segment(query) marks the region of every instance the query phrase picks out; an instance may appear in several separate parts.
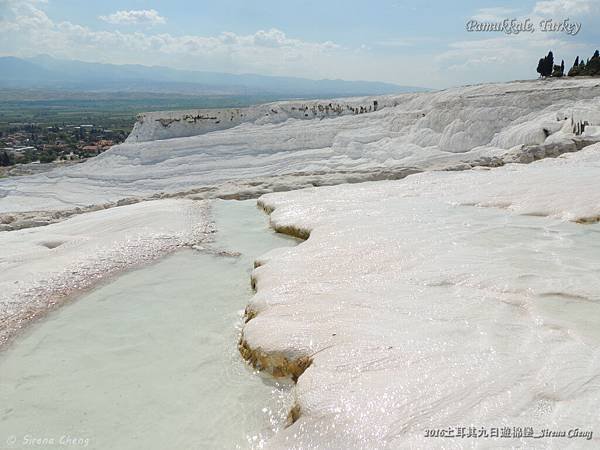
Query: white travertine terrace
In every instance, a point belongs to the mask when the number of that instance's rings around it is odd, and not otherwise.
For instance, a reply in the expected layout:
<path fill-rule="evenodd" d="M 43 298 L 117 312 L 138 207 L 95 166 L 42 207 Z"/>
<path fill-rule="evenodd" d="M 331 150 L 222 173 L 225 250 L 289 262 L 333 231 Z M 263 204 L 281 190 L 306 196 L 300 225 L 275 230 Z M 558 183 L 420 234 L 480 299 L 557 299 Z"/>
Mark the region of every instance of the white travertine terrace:
<path fill-rule="evenodd" d="M 199 196 L 216 196 L 247 197 L 275 190 L 295 189 L 313 185 L 399 177 L 415 171 L 450 168 L 461 169 L 479 165 L 495 165 L 513 161 L 525 162 L 577 149 L 573 139 L 598 139 L 600 96 L 600 82 L 596 79 L 520 82 L 461 87 L 438 92 L 356 99 L 274 103 L 266 106 L 279 112 L 264 117 L 265 105 L 249 108 L 243 121 L 229 129 L 218 129 L 199 121 L 188 124 L 195 136 L 181 137 L 174 124 L 164 125 L 174 118 L 182 118 L 193 113 L 150 113 L 144 120 L 145 139 L 158 137 L 163 140 L 140 142 L 134 138 L 136 131 L 128 141 L 82 164 L 27 177 L 0 179 L 0 213 L 48 210 L 68 210 L 117 201 L 129 197 L 147 198 L 153 196 L 195 194 Z M 309 117 L 291 118 L 291 105 L 297 108 L 307 104 Z M 572 134 L 580 122 L 589 122 L 589 127 L 579 137 Z M 341 109 L 343 114 L 327 113 L 330 104 Z M 379 110 L 367 112 L 376 99 Z M 227 114 L 226 110 L 215 110 L 214 114 Z M 359 114 L 352 114 L 350 108 L 358 109 Z"/>
<path fill-rule="evenodd" d="M 296 422 L 273 439 L 272 446 L 286 448 L 437 447 L 455 444 L 424 438 L 424 429 L 454 426 L 521 426 L 592 429 L 598 424 L 597 407 L 600 397 L 599 313 L 600 273 L 598 222 L 600 209 L 600 128 L 600 82 L 592 78 L 469 86 L 438 92 L 360 99 L 310 101 L 308 117 L 285 102 L 252 108 L 227 125 L 208 122 L 195 112 L 145 114 L 128 141 L 79 165 L 35 175 L 0 179 L 0 340 L 55 301 L 110 274 L 203 239 L 208 222 L 202 202 L 164 197 L 204 198 L 218 196 L 236 198 L 319 185 L 401 177 L 412 172 L 429 171 L 399 180 L 307 189 L 263 196 L 259 202 L 270 211 L 275 228 L 311 237 L 296 248 L 273 251 L 260 260 L 254 276 L 258 292 L 250 304 L 242 342 L 245 356 L 285 361 L 298 370 Z M 558 448 L 599 444 L 594 440 L 552 441 Z M 340 115 L 320 110 L 331 104 L 343 105 Z M 498 446 L 494 440 L 477 442 L 480 446 Z M 519 446 L 531 443 L 507 441 L 502 445 Z M 225 117 L 232 111 L 217 110 L 214 114 Z M 473 169 L 462 171 L 430 171 L 438 169 Z M 367 109 L 377 99 L 378 111 Z"/>
<path fill-rule="evenodd" d="M 254 274 L 257 293 L 248 308 L 250 318 L 242 332 L 246 348 L 293 361 L 309 356 L 313 361 L 296 382 L 297 421 L 271 441 L 272 448 L 427 448 L 498 447 L 597 448 L 600 439 L 510 440 L 456 440 L 424 438 L 425 430 L 453 427 L 533 427 L 537 430 L 595 430 L 598 426 L 597 406 L 600 401 L 600 251 L 600 201 L 600 143 L 576 153 L 523 165 L 509 165 L 496 169 L 415 174 L 402 180 L 324 187 L 264 195 L 259 201 L 270 213 L 274 228 L 300 234 L 310 232 L 310 238 L 296 247 L 274 251 L 261 258 Z"/>

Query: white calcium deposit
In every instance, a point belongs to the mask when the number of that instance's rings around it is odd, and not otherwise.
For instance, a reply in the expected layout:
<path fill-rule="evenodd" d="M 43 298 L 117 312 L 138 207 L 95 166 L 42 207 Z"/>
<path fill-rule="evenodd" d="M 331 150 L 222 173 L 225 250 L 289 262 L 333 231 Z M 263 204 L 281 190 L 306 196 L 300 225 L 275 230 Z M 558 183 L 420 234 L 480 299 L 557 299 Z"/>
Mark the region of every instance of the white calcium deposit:
<path fill-rule="evenodd" d="M 241 198 L 268 192 L 310 187 L 293 192 L 268 194 L 260 199 L 278 230 L 311 237 L 296 248 L 277 250 L 260 259 L 254 278 L 258 293 L 249 305 L 240 348 L 244 357 L 278 375 L 289 372 L 298 377 L 297 404 L 290 416 L 296 422 L 276 436 L 271 445 L 283 448 L 419 448 L 485 446 L 598 447 L 600 388 L 600 233 L 600 145 L 600 82 L 596 79 L 571 79 L 470 86 L 436 92 L 360 99 L 277 103 L 238 111 L 218 110 L 206 120 L 207 111 L 144 114 L 127 142 L 81 164 L 31 176 L 0 178 L 0 340 L 63 296 L 120 270 L 205 238 L 207 221 L 203 203 L 192 200 L 213 197 Z M 469 427 L 529 427 L 559 431 L 596 429 L 594 439 L 452 441 L 424 437 L 427 428 Z M 398 179 L 318 188 L 310 186 L 383 179 Z M 430 171 L 436 169 L 472 169 L 461 171 Z"/>
<path fill-rule="evenodd" d="M 523 165 L 514 164 L 495 169 L 415 174 L 402 180 L 324 187 L 264 195 L 258 202 L 271 212 L 271 223 L 276 229 L 311 236 L 297 247 L 275 250 L 259 260 L 254 276 L 257 293 L 248 308 L 250 318 L 242 332 L 247 348 L 264 356 L 263 361 L 312 357 L 312 363 L 299 378 L 296 387 L 297 421 L 270 442 L 273 448 L 584 448 L 598 448 L 600 441 L 600 232 L 600 149 L 598 143 L 579 152 Z M 538 435 L 544 428 L 555 431 L 593 430 L 593 439 L 578 438 L 514 439 L 446 439 L 425 437 L 426 430 L 471 427 L 532 427 Z"/>
<path fill-rule="evenodd" d="M 151 201 L 87 213 L 47 226 L 0 233 L 0 345 L 28 320 L 45 313 L 48 309 L 71 293 L 87 288 L 111 275 L 130 267 L 153 260 L 183 246 L 192 245 L 206 239 L 210 229 L 206 207 L 203 202 L 181 199 Z"/>
<path fill-rule="evenodd" d="M 208 110 L 173 113 L 149 113 L 141 117 L 127 142 L 81 164 L 31 176 L 0 179 L 0 213 L 52 210 L 68 210 L 117 201 L 129 197 L 145 198 L 156 196 L 194 194 L 199 197 L 249 197 L 272 191 L 352 181 L 398 178 L 415 171 L 445 168 L 463 169 L 478 165 L 496 165 L 512 161 L 525 162 L 577 149 L 574 139 L 598 139 L 600 96 L 600 82 L 596 79 L 519 82 L 461 87 L 438 92 L 339 100 L 282 102 L 239 110 Z M 202 119 L 209 113 L 216 119 Z M 587 131 L 580 126 L 587 121 Z M 379 103 L 375 112 L 374 101 Z"/>

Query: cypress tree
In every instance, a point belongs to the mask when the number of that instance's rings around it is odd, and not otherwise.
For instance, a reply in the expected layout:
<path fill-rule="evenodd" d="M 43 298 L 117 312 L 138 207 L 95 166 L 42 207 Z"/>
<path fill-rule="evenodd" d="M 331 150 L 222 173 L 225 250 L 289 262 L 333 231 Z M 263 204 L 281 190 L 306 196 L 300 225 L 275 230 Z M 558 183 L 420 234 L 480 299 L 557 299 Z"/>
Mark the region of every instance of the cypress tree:
<path fill-rule="evenodd" d="M 545 76 L 549 76 L 552 74 L 554 63 L 554 59 L 553 52 L 549 50 L 548 56 L 547 54 L 544 70 L 545 68 Z"/>
<path fill-rule="evenodd" d="M 600 55 L 598 50 L 596 50 L 594 54 L 587 64 L 586 69 L 587 75 L 594 76 L 600 75 Z"/>
<path fill-rule="evenodd" d="M 577 56 L 571 68 L 568 73 L 568 76 L 575 76 L 579 74 L 579 56 Z"/>
<path fill-rule="evenodd" d="M 545 60 L 544 58 L 540 58 L 538 64 L 536 71 L 540 74 L 540 77 L 545 76 L 543 75 L 544 71 Z"/>
<path fill-rule="evenodd" d="M 589 57 L 587 60 L 587 62 L 582 61 L 580 65 L 581 70 L 580 73 L 582 75 L 588 75 L 588 69 L 590 61 Z"/>

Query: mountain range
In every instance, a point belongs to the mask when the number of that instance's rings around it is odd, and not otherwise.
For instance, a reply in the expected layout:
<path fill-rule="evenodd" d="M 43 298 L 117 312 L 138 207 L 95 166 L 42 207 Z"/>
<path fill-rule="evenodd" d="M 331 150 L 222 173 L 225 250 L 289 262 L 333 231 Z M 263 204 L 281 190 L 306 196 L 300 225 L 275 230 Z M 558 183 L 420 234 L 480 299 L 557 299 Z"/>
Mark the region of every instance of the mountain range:
<path fill-rule="evenodd" d="M 72 91 L 174 93 L 194 95 L 272 95 L 296 97 L 376 95 L 407 92 L 426 91 L 426 88 L 403 86 L 382 82 L 334 80 L 328 79 L 314 80 L 305 78 L 182 70 L 159 66 L 149 66 L 128 64 L 124 65 L 85 62 L 74 60 L 57 59 L 47 55 L 40 55 L 32 58 L 21 58 L 10 56 L 0 57 L 0 88 L 11 89 L 50 89 Z"/>

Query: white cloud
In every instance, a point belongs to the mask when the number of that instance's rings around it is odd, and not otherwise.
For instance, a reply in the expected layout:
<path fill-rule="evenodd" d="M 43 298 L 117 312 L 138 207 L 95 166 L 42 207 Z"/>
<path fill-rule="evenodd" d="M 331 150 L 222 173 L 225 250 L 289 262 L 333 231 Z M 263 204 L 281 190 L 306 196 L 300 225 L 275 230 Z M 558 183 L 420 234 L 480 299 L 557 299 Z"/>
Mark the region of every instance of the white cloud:
<path fill-rule="evenodd" d="M 288 40 L 283 32 L 276 29 L 272 29 L 268 31 L 261 30 L 257 32 L 254 36 L 254 42 L 256 45 L 270 47 L 281 47 L 287 45 L 289 40 Z"/>
<path fill-rule="evenodd" d="M 600 0 L 546 0 L 544 1 L 538 1 L 534 8 L 534 13 L 556 17 L 561 16 L 569 17 L 570 16 L 579 16 L 591 13 L 596 13 L 600 12 Z"/>
<path fill-rule="evenodd" d="M 340 50 L 340 46 L 332 42 L 311 42 L 289 37 L 280 29 L 259 30 L 252 34 L 243 35 L 227 31 L 214 36 L 189 35 L 111 30 L 97 30 L 67 21 L 54 21 L 32 0 L 0 0 L 8 5 L 8 13 L 0 16 L 0 54 L 28 56 L 44 53 L 57 57 L 116 63 L 158 64 L 181 68 L 236 72 L 249 72 L 316 77 L 324 76 L 326 72 L 318 69 L 330 65 L 331 56 Z M 120 18 L 133 16 L 120 14 Z"/>
<path fill-rule="evenodd" d="M 482 8 L 477 11 L 471 18 L 482 21 L 493 21 L 500 20 L 508 18 L 513 18 L 518 11 L 517 9 L 501 7 L 493 7 L 489 8 Z"/>
<path fill-rule="evenodd" d="M 270 48 L 305 48 L 309 47 L 318 48 L 322 50 L 341 48 L 337 44 L 327 41 L 320 43 L 310 43 L 296 39 L 288 38 L 284 32 L 278 29 L 273 28 L 268 30 L 260 30 L 251 35 L 238 35 L 232 32 L 224 32 L 220 34 L 219 39 L 222 43 L 227 45 L 252 46 Z"/>
<path fill-rule="evenodd" d="M 112 24 L 125 25 L 145 24 L 152 25 L 162 24 L 166 23 L 166 19 L 160 15 L 155 9 L 151 9 L 149 10 L 121 10 L 106 16 L 100 16 L 99 18 L 104 21 Z"/>

